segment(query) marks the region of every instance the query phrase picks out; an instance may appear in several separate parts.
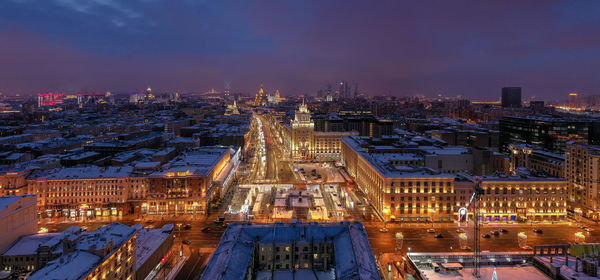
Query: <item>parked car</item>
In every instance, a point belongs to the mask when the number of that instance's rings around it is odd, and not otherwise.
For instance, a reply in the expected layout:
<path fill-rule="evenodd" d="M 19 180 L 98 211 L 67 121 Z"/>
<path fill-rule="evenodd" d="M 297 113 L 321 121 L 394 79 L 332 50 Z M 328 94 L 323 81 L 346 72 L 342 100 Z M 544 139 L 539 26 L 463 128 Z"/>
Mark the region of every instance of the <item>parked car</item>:
<path fill-rule="evenodd" d="M 506 229 L 499 229 L 498 231 L 502 233 L 508 233 L 508 230 Z"/>
<path fill-rule="evenodd" d="M 191 241 L 187 240 L 183 240 L 182 243 L 187 245 L 191 245 Z"/>
<path fill-rule="evenodd" d="M 435 229 L 431 228 L 426 231 L 429 233 L 435 233 Z"/>
<path fill-rule="evenodd" d="M 482 236 L 481 234 L 482 238 L 491 238 L 491 235 L 489 234 L 482 234 Z"/>
<path fill-rule="evenodd" d="M 383 233 L 387 233 L 388 231 L 388 229 L 386 228 L 382 228 L 378 230 Z"/>
<path fill-rule="evenodd" d="M 535 233 L 539 233 L 539 234 L 543 233 L 543 230 L 541 229 L 533 229 L 534 234 Z"/>
<path fill-rule="evenodd" d="M 212 230 L 210 227 L 204 227 L 201 231 L 206 233 L 207 232 L 208 232 Z"/>
<path fill-rule="evenodd" d="M 496 236 L 500 234 L 500 232 L 496 230 L 491 230 L 490 233 L 491 235 L 495 235 Z"/>
<path fill-rule="evenodd" d="M 190 230 L 191 229 L 191 225 L 190 224 L 186 224 L 184 227 L 184 230 Z"/>
<path fill-rule="evenodd" d="M 443 235 L 442 234 L 438 234 L 433 237 L 437 238 L 443 238 Z"/>

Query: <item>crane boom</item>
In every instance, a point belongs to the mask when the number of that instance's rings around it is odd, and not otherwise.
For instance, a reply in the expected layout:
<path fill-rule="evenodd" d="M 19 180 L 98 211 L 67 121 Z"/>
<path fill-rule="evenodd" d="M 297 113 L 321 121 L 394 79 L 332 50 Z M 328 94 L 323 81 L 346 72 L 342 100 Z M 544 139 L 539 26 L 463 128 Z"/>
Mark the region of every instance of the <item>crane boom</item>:
<path fill-rule="evenodd" d="M 476 278 L 481 278 L 480 269 L 481 254 L 480 243 L 480 225 L 479 221 L 480 213 L 480 197 L 484 192 L 480 185 L 481 179 L 477 178 L 475 184 L 474 190 L 472 194 L 468 204 L 465 209 L 473 208 L 474 230 L 474 271 L 473 273 Z M 459 223 L 463 215 L 467 215 L 467 220 L 468 218 L 467 211 L 459 211 Z"/>

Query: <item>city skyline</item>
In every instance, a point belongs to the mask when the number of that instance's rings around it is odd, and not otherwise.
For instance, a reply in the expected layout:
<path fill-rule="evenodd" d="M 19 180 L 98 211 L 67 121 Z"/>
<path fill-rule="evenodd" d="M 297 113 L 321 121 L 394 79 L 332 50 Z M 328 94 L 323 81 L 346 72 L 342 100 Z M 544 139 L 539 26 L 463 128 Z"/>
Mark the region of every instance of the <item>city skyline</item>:
<path fill-rule="evenodd" d="M 94 1 L 83 3 L 72 1 L 14 1 L 0 3 L 0 37 L 5 43 L 1 48 L 0 92 L 6 95 L 20 94 L 29 95 L 52 91 L 77 92 L 137 92 L 149 84 L 158 92 L 200 92 L 229 85 L 233 92 L 256 92 L 260 83 L 281 91 L 283 95 L 312 94 L 334 82 L 343 80 L 371 95 L 389 95 L 462 96 L 473 99 L 498 100 L 501 87 L 519 86 L 523 88 L 523 99 L 551 100 L 566 99 L 569 92 L 597 95 L 600 84 L 593 76 L 594 70 L 600 63 L 597 35 L 600 31 L 598 13 L 600 6 L 595 2 L 475 3 L 460 2 L 444 3 L 387 3 L 375 7 L 364 2 L 310 2 L 288 3 L 245 2 L 213 3 L 172 2 Z"/>

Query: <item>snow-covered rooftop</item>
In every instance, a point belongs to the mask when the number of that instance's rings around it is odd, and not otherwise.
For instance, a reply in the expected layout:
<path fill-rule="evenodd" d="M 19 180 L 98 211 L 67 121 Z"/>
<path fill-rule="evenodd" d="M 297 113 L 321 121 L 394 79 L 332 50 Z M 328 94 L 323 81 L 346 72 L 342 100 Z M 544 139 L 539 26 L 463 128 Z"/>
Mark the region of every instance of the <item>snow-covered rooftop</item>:
<path fill-rule="evenodd" d="M 23 236 L 16 241 L 10 248 L 5 251 L 2 255 L 7 256 L 34 255 L 37 254 L 37 248 L 43 244 L 51 240 L 56 237 L 61 235 L 61 233 L 44 233 L 42 234 L 38 234 Z"/>
<path fill-rule="evenodd" d="M 468 280 L 489 279 L 493 279 L 494 267 L 492 266 L 482 266 L 480 269 L 481 278 L 476 278 L 473 274 L 473 268 L 468 267 L 458 271 L 446 273 L 436 272 L 432 269 L 422 269 L 421 272 L 425 275 L 426 279 L 433 280 L 443 279 L 446 280 Z M 496 266 L 497 279 L 539 280 L 550 279 L 543 273 L 532 266 Z"/>
<path fill-rule="evenodd" d="M 172 172 L 176 173 L 181 173 L 199 176 L 207 176 L 222 158 L 226 155 L 230 148 L 202 147 L 185 153 L 180 155 L 163 166 L 166 170 L 156 172 L 151 175 L 156 176 L 164 176 L 164 175 Z"/>
<path fill-rule="evenodd" d="M 0 197 L 0 210 L 2 210 L 6 208 L 11 204 L 22 198 L 19 196 L 12 196 L 10 197 Z"/>
<path fill-rule="evenodd" d="M 64 254 L 58 258 L 48 263 L 46 266 L 32 274 L 29 279 L 70 280 L 81 279 L 91 272 L 104 258 L 110 255 L 135 235 L 140 227 L 132 227 L 118 223 L 113 223 L 100 228 L 96 231 L 80 232 L 77 236 L 78 240 L 75 246 L 76 250 L 72 253 Z M 77 233 L 79 227 L 73 227 L 62 233 L 64 237 L 69 238 L 69 235 Z M 112 249 L 102 257 L 94 253 L 103 248 L 108 248 Z M 49 239 L 44 242 L 50 243 L 59 235 L 54 235 Z"/>
<path fill-rule="evenodd" d="M 83 251 L 76 251 L 76 252 L 62 256 L 50 262 L 45 266 L 31 275 L 28 279 L 35 280 L 75 280 L 80 279 L 89 273 L 89 271 L 99 263 L 101 259 L 100 257 L 91 253 Z"/>
<path fill-rule="evenodd" d="M 348 136 L 341 139 L 355 151 L 381 174 L 386 177 L 436 177 L 441 178 L 445 177 L 449 178 L 453 178 L 454 176 L 450 174 L 438 173 L 426 168 L 411 167 L 392 164 L 389 163 L 395 159 L 392 153 L 370 153 L 361 146 L 361 137 Z M 407 159 L 400 153 L 398 153 L 397 159 Z M 418 160 L 421 158 L 415 155 L 414 160 Z"/>
<path fill-rule="evenodd" d="M 65 179 L 87 179 L 110 178 L 117 178 L 128 177 L 134 168 L 130 166 L 110 166 L 106 167 L 92 166 L 81 166 L 79 167 L 61 168 L 46 170 L 35 170 L 30 176 L 30 178 L 37 179 L 46 179 L 50 180 Z"/>
<path fill-rule="evenodd" d="M 324 279 L 381 279 L 378 270 L 373 253 L 369 244 L 366 232 L 361 222 L 342 222 L 340 223 L 313 223 L 307 224 L 297 223 L 285 224 L 281 223 L 271 224 L 239 224 L 233 223 L 229 225 L 227 230 L 223 235 L 219 244 L 209 261 L 201 279 L 221 280 L 230 279 L 245 279 L 250 264 L 255 242 L 266 244 L 287 244 L 293 241 L 298 242 L 322 241 L 326 239 L 332 240 L 335 253 L 335 276 Z M 285 280 L 286 270 L 277 271 L 283 278 L 276 278 Z"/>
<path fill-rule="evenodd" d="M 150 229 L 146 228 L 138 231 L 137 239 L 136 256 L 136 270 L 148 260 L 148 259 L 160 246 L 170 235 L 172 228 L 172 224 L 163 226 L 163 228 L 155 229 Z"/>

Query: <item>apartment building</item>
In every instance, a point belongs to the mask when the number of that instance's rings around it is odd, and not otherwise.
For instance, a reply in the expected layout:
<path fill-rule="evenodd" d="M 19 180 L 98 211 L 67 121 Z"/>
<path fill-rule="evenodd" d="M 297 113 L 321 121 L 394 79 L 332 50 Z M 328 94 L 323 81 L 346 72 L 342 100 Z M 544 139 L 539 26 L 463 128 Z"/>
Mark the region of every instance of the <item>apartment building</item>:
<path fill-rule="evenodd" d="M 583 144 L 575 142 L 568 142 L 565 154 L 565 176 L 568 181 L 568 198 L 570 205 L 569 209 L 576 213 L 594 220 L 600 219 L 600 146 Z"/>

